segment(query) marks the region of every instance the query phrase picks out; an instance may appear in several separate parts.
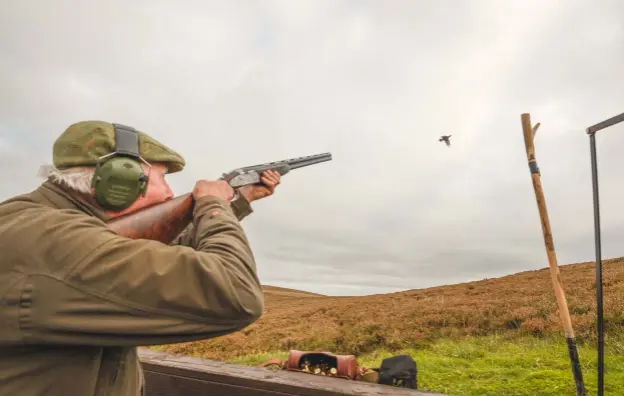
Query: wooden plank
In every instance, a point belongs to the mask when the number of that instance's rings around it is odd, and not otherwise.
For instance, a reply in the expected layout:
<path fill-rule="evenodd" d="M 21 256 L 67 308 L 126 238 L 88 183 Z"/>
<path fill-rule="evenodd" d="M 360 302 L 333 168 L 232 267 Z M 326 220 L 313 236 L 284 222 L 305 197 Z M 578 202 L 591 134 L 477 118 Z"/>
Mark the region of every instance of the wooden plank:
<path fill-rule="evenodd" d="M 162 352 L 157 352 L 140 348 L 139 355 L 146 376 L 146 396 L 182 396 L 207 395 L 262 396 L 341 396 L 345 395 L 374 396 L 445 396 L 441 394 L 358 381 L 348 380 L 282 370 L 274 371 L 265 368 L 245 366 L 184 356 L 177 356 Z"/>
<path fill-rule="evenodd" d="M 146 385 L 146 396 L 201 396 L 218 395 L 241 396 L 293 396 L 293 393 L 289 393 L 277 392 L 269 390 L 251 388 L 201 380 L 185 377 L 146 371 L 145 373 Z"/>

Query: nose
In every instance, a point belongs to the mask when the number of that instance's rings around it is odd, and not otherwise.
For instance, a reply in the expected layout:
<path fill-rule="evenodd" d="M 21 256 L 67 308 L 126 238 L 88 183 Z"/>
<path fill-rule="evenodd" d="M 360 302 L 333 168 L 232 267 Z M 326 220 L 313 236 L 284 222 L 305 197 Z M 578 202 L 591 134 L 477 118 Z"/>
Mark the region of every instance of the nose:
<path fill-rule="evenodd" d="M 168 185 L 166 185 L 166 193 L 165 191 L 166 200 L 169 200 L 174 198 L 174 194 L 170 186 Z"/>

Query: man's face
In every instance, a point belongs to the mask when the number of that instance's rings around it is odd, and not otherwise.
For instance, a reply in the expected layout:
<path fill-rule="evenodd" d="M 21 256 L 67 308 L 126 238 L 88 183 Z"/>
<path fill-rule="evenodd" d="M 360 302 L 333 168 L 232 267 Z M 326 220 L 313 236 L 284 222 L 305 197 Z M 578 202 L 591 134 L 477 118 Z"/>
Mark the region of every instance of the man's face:
<path fill-rule="evenodd" d="M 161 163 L 151 164 L 151 169 L 144 164 L 142 164 L 145 174 L 149 174 L 149 180 L 146 194 L 145 196 L 141 196 L 129 207 L 121 211 L 107 211 L 108 214 L 114 217 L 120 216 L 137 211 L 146 207 L 164 202 L 174 197 L 173 192 L 166 181 L 165 177 L 167 170 L 166 165 Z"/>

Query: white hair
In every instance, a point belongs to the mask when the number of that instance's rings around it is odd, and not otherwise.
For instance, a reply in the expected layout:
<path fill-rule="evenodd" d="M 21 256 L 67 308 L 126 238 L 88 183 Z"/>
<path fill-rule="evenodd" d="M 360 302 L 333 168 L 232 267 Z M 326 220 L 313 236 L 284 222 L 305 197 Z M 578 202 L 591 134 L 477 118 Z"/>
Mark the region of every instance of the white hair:
<path fill-rule="evenodd" d="M 46 178 L 57 184 L 62 185 L 74 191 L 86 194 L 91 194 L 91 182 L 95 171 L 95 167 L 76 167 L 60 170 L 52 165 L 42 165 L 39 170 L 38 175 L 39 177 Z"/>

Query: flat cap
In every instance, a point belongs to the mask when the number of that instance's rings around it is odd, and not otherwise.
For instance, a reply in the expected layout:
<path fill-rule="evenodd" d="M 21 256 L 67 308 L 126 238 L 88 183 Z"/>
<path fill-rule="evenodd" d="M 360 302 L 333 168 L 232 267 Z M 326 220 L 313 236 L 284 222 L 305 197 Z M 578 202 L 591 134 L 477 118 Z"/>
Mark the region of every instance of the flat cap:
<path fill-rule="evenodd" d="M 58 169 L 63 169 L 75 166 L 95 166 L 99 158 L 114 151 L 115 145 L 115 135 L 113 123 L 99 121 L 82 121 L 71 125 L 58 137 L 53 146 L 53 164 Z M 183 170 L 186 163 L 182 156 L 143 132 L 139 131 L 139 154 L 149 163 L 159 162 L 167 164 L 169 174 Z"/>

